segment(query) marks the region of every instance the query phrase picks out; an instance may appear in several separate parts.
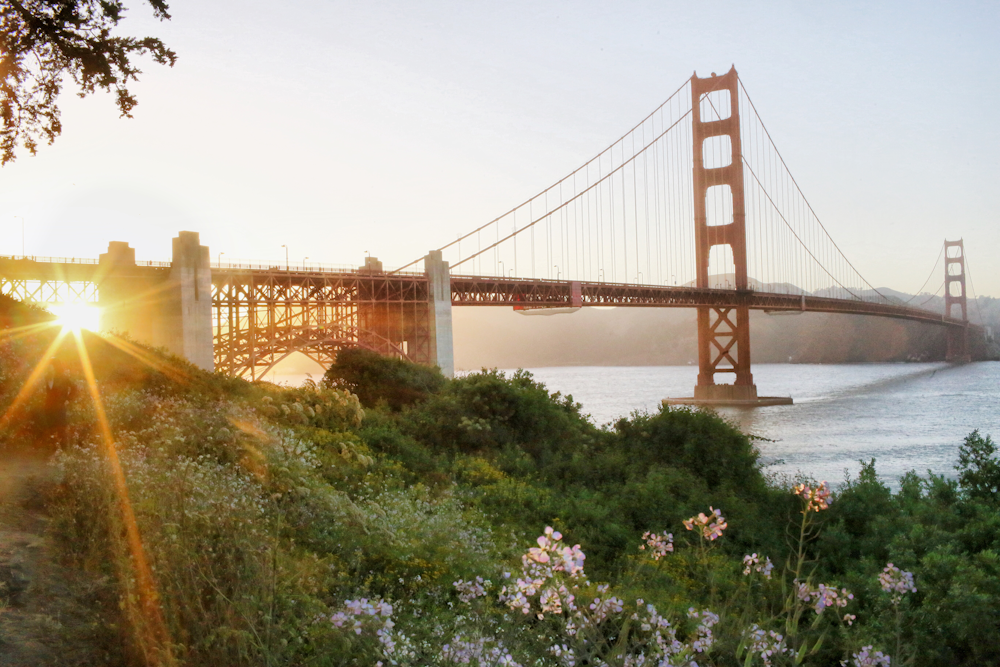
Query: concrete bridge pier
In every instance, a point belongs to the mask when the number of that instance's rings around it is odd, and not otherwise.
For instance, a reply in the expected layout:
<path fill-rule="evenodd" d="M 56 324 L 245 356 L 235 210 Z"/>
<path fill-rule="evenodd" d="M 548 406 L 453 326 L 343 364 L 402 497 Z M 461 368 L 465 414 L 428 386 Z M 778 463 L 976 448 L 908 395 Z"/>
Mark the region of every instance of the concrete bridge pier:
<path fill-rule="evenodd" d="M 180 232 L 173 242 L 171 267 L 137 267 L 134 249 L 124 242 L 110 242 L 108 252 L 100 255 L 98 277 L 98 297 L 101 310 L 101 329 L 126 333 L 136 341 L 163 348 L 208 371 L 214 371 L 212 323 L 212 286 L 208 247 L 200 245 L 198 232 Z"/>
<path fill-rule="evenodd" d="M 157 344 L 186 359 L 204 370 L 214 371 L 214 360 L 212 318 L 212 284 L 209 247 L 200 245 L 199 233 L 195 232 L 182 232 L 172 241 L 172 259 L 170 272 L 162 303 L 161 322 Z"/>
<path fill-rule="evenodd" d="M 452 302 L 450 272 L 448 262 L 443 260 L 441 250 L 432 250 L 425 258 L 424 262 L 428 283 L 428 324 L 432 359 L 431 363 L 438 366 L 443 374 L 450 378 L 454 378 L 454 364 L 452 318 Z"/>
<path fill-rule="evenodd" d="M 119 332 L 137 341 L 153 345 L 159 318 L 159 297 L 169 269 L 141 270 L 136 266 L 135 251 L 128 243 L 114 241 L 109 244 L 108 252 L 100 255 L 97 276 L 101 330 Z"/>
<path fill-rule="evenodd" d="M 357 304 L 358 344 L 386 355 L 403 355 L 411 361 L 428 366 L 438 366 L 446 377 L 454 377 L 450 276 L 448 263 L 442 259 L 441 251 L 431 251 L 425 258 L 425 274 L 427 278 L 427 295 L 405 292 L 408 288 L 399 285 L 385 274 L 382 264 L 377 258 L 368 257 L 358 273 L 376 278 L 385 276 L 385 280 L 362 281 L 359 285 Z"/>

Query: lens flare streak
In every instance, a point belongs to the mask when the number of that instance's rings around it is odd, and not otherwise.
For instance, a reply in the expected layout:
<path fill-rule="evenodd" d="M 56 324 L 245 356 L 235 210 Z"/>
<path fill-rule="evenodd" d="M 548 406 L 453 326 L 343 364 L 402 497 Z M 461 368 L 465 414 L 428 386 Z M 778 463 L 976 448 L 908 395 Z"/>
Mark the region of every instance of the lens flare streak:
<path fill-rule="evenodd" d="M 146 636 L 146 648 L 156 653 L 152 657 L 152 664 L 175 665 L 163 616 L 156 585 L 149 566 L 128 492 L 126 480 L 122 469 L 88 353 L 80 335 L 75 334 L 76 342 L 81 364 L 92 400 L 103 444 L 111 469 L 122 511 L 122 515 L 139 589 L 140 603 L 144 618 L 143 629 Z"/>

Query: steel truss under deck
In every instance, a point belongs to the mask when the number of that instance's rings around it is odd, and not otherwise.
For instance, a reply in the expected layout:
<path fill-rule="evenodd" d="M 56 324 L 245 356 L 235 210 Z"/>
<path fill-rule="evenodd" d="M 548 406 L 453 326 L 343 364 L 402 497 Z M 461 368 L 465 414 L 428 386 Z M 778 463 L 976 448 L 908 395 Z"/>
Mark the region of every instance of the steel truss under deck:
<path fill-rule="evenodd" d="M 21 301 L 44 305 L 58 305 L 74 303 L 98 303 L 98 293 L 97 284 L 92 282 L 78 281 L 69 282 L 57 279 L 44 279 L 40 280 L 22 279 L 11 279 L 0 275 L 0 294 L 8 295 Z"/>
<path fill-rule="evenodd" d="M 278 362 L 298 351 L 324 366 L 330 365 L 341 348 L 359 346 L 384 354 L 426 363 L 430 356 L 427 281 L 423 275 L 388 275 L 375 273 L 344 273 L 243 270 L 213 270 L 213 320 L 216 368 L 233 375 L 260 378 Z"/>

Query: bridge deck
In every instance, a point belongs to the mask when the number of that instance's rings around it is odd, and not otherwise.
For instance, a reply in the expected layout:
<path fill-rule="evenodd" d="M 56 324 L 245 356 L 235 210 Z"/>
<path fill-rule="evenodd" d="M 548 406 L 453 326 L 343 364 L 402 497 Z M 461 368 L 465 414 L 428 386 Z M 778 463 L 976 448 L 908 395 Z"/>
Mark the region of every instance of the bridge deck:
<path fill-rule="evenodd" d="M 803 295 L 682 286 L 649 286 L 618 283 L 469 276 L 454 275 L 451 279 L 452 301 L 455 306 L 516 306 L 532 308 L 550 307 L 593 306 L 694 308 L 700 306 L 727 308 L 743 305 L 755 310 L 839 313 L 888 317 L 955 327 L 980 327 L 931 311 L 892 303 Z M 302 286 L 324 286 L 322 300 L 366 301 L 426 299 L 426 278 L 423 273 L 385 273 L 357 270 L 310 268 L 296 269 L 217 266 L 212 268 L 212 281 L 216 288 L 238 284 L 286 284 L 298 293 L 294 301 L 303 300 Z M 93 260 L 81 259 L 2 257 L 0 261 L 0 282 L 19 281 L 101 282 L 105 270 Z M 138 262 L 129 272 L 137 276 L 166 278 L 169 273 L 169 262 Z M 267 294 L 251 290 L 242 297 L 255 296 L 261 303 L 286 297 L 269 290 Z M 574 298 L 574 285 L 579 296 Z"/>
<path fill-rule="evenodd" d="M 574 303 L 572 282 L 452 276 L 453 305 L 550 307 L 595 306 L 692 308 L 700 306 L 727 308 L 744 305 L 752 309 L 771 311 L 816 312 L 873 315 L 958 327 L 972 326 L 960 319 L 946 317 L 936 312 L 891 303 L 803 295 L 690 287 L 650 286 L 608 283 L 579 283 L 579 297 Z"/>

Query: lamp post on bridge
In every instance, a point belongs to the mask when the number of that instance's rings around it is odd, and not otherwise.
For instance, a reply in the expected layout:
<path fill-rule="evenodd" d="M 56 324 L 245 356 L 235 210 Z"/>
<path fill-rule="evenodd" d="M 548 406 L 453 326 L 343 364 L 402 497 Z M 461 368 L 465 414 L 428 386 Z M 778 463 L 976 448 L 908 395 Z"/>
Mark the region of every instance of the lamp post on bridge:
<path fill-rule="evenodd" d="M 280 246 L 285 249 L 286 259 L 286 271 L 290 271 L 289 256 L 289 251 L 287 245 L 282 244 L 284 245 Z"/>
<path fill-rule="evenodd" d="M 217 265 L 220 269 L 221 267 L 221 256 L 226 253 L 222 252 L 219 252 L 218 254 L 217 261 Z"/>
<path fill-rule="evenodd" d="M 498 260 L 498 262 L 500 269 L 500 274 L 502 277 L 505 276 L 504 265 L 502 260 Z"/>
<path fill-rule="evenodd" d="M 302 266 L 304 272 L 306 268 L 306 260 L 310 259 L 308 258 L 310 257 L 304 257 L 303 259 Z"/>
<path fill-rule="evenodd" d="M 560 278 L 561 274 L 561 272 L 558 265 L 553 265 L 553 268 L 556 268 L 557 272 L 557 282 Z"/>

